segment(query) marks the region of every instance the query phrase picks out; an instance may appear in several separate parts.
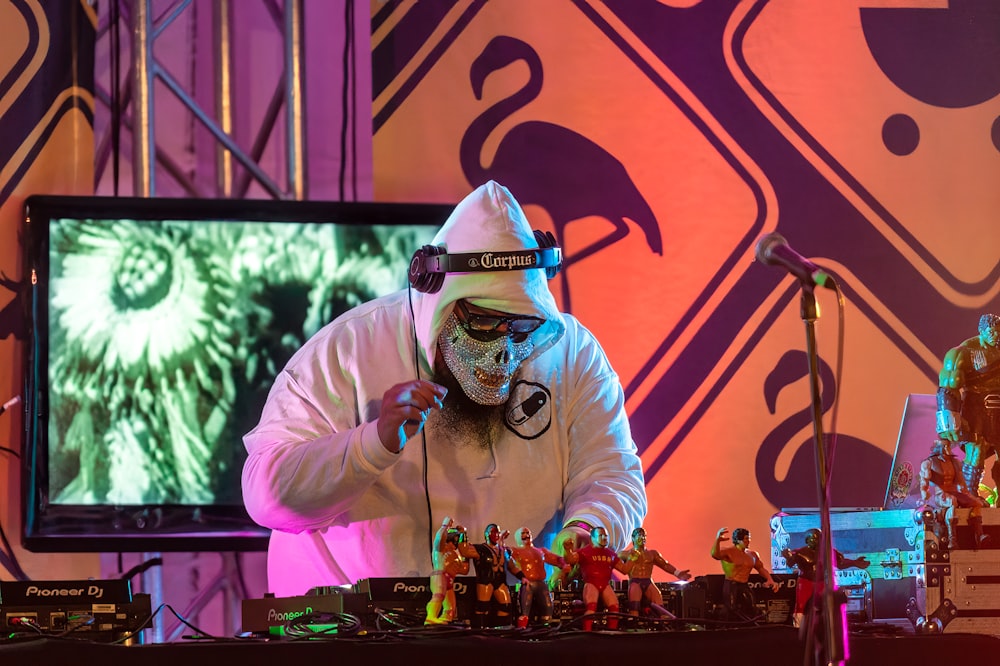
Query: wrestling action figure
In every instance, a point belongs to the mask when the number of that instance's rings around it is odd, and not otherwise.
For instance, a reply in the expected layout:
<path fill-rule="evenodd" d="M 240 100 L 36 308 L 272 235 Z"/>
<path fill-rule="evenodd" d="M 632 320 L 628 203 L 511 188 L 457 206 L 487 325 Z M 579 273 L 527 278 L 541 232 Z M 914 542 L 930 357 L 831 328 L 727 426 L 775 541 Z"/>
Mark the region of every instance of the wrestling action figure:
<path fill-rule="evenodd" d="M 966 340 L 946 353 L 939 376 L 937 423 L 937 433 L 941 439 L 959 443 L 964 455 L 962 470 L 965 484 L 971 492 L 978 495 L 986 459 L 995 454 L 1000 443 L 1000 340 L 1000 317 L 994 314 L 982 314 L 978 326 L 978 336 Z M 1000 469 L 995 462 L 992 469 L 994 485 L 1000 485 Z"/>
<path fill-rule="evenodd" d="M 989 539 L 983 532 L 982 508 L 988 503 L 968 487 L 958 460 L 953 454 L 951 441 L 946 439 L 937 439 L 932 446 L 931 455 L 922 462 L 920 470 L 920 489 L 924 512 L 929 512 L 934 518 L 935 533 L 946 542 L 949 547 L 957 547 L 955 532 L 957 521 L 955 514 L 955 508 L 970 508 L 968 523 L 974 534 L 973 547 L 977 548 Z"/>
<path fill-rule="evenodd" d="M 517 620 L 517 627 L 522 628 L 527 626 L 530 618 L 535 617 L 539 623 L 545 623 L 551 620 L 553 612 L 553 599 L 547 583 L 545 565 L 547 563 L 568 570 L 569 568 L 563 558 L 545 548 L 533 545 L 531 530 L 522 526 L 516 533 L 515 538 L 516 547 L 511 549 L 508 567 L 511 573 L 520 580 L 519 591 L 520 614 Z"/>
<path fill-rule="evenodd" d="M 774 592 L 781 588 L 766 568 L 757 552 L 749 549 L 750 533 L 747 528 L 736 528 L 732 534 L 733 547 L 721 548 L 720 544 L 726 537 L 729 528 L 724 527 L 719 529 L 710 554 L 712 558 L 720 561 L 725 577 L 723 588 L 723 595 L 727 616 L 748 620 L 754 620 L 757 614 L 754 599 L 749 584 L 749 577 L 752 571 L 756 570 L 766 579 L 766 583 Z"/>
<path fill-rule="evenodd" d="M 469 562 L 461 557 L 458 546 L 466 540 L 466 531 L 464 527 L 455 525 L 453 520 L 449 517 L 444 519 L 434 537 L 433 568 L 429 581 L 429 585 L 432 596 L 426 607 L 426 617 L 425 624 L 448 624 L 456 619 L 456 600 L 454 588 L 455 576 L 468 574 L 470 566 Z"/>
<path fill-rule="evenodd" d="M 579 564 L 584 583 L 582 597 L 585 607 L 583 626 L 584 631 L 591 631 L 593 626 L 593 617 L 586 617 L 595 614 L 600 599 L 609 615 L 607 621 L 607 629 L 612 630 L 617 629 L 618 619 L 615 615 L 619 610 L 618 598 L 611 584 L 612 571 L 616 570 L 628 576 L 632 567 L 632 562 L 627 564 L 621 560 L 616 552 L 608 546 L 609 541 L 608 532 L 603 526 L 593 527 L 591 534 L 591 544 L 575 551 L 570 547 L 565 557 L 567 564 Z"/>
<path fill-rule="evenodd" d="M 461 551 L 464 557 L 474 561 L 477 584 L 476 594 L 477 598 L 472 623 L 472 628 L 482 628 L 488 626 L 488 622 L 491 600 L 495 600 L 497 604 L 496 614 L 497 624 L 508 625 L 511 611 L 511 595 L 506 578 L 510 549 L 505 546 L 504 541 L 509 535 L 509 531 L 505 530 L 501 533 L 498 524 L 491 523 L 484 529 L 484 542 L 475 544 L 462 544 Z"/>
<path fill-rule="evenodd" d="M 632 548 L 623 551 L 618 555 L 622 561 L 630 564 L 630 582 L 628 592 L 628 610 L 631 615 L 638 616 L 643 600 L 660 615 L 671 615 L 663 606 L 662 593 L 652 580 L 652 574 L 654 565 L 683 581 L 691 580 L 691 576 L 688 570 L 681 570 L 666 560 L 658 551 L 646 548 L 647 534 L 645 528 L 637 527 L 632 531 Z"/>
<path fill-rule="evenodd" d="M 795 566 L 798 570 L 795 606 L 793 617 L 793 625 L 797 627 L 801 626 L 807 606 L 815 593 L 822 593 L 822 581 L 817 581 L 816 567 L 822 531 L 816 528 L 811 528 L 805 534 L 805 546 L 793 550 L 786 548 L 780 552 L 790 566 Z M 854 567 L 865 569 L 869 567 L 870 563 L 864 555 L 854 559 L 846 558 L 842 553 L 834 549 L 837 569 Z"/>

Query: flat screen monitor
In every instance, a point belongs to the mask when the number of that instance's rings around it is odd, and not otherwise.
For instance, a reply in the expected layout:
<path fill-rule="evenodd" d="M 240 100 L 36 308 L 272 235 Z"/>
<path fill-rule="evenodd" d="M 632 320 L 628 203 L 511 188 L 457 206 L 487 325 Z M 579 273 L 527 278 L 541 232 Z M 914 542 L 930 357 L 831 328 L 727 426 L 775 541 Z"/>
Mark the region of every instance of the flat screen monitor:
<path fill-rule="evenodd" d="M 359 203 L 33 196 L 26 201 L 25 255 L 29 341 L 25 348 L 25 423 L 22 447 L 22 543 L 35 552 L 100 552 L 258 550 L 265 548 L 269 532 L 254 524 L 243 507 L 240 478 L 246 453 L 241 438 L 256 424 L 273 379 L 297 348 L 329 321 L 352 306 L 406 286 L 408 266 L 414 250 L 429 242 L 454 206 L 445 204 Z"/>

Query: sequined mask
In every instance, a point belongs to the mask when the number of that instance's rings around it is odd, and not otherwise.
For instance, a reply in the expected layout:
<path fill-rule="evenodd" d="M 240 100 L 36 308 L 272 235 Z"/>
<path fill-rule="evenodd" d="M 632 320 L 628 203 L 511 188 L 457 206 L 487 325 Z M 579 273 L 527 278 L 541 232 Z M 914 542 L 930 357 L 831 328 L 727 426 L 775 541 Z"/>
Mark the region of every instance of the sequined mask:
<path fill-rule="evenodd" d="M 472 338 L 459 323 L 453 312 L 446 321 L 439 336 L 438 343 L 443 357 L 448 367 L 468 397 L 475 402 L 484 405 L 502 405 L 509 396 L 510 382 L 521 363 L 530 355 L 534 347 L 530 336 L 522 342 L 516 343 L 508 336 L 502 336 L 494 340 L 482 341 Z"/>

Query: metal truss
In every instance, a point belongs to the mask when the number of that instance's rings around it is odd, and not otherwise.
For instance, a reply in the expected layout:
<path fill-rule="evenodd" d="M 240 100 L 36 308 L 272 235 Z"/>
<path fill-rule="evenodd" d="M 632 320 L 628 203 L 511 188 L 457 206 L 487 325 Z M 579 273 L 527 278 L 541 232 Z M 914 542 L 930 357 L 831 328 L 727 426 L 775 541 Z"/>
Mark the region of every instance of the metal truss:
<path fill-rule="evenodd" d="M 159 178 L 171 195 L 198 198 L 245 198 L 253 185 L 274 199 L 304 200 L 306 193 L 303 114 L 304 70 L 302 55 L 302 0 L 260 0 L 284 41 L 283 69 L 266 104 L 259 126 L 251 129 L 252 145 L 245 150 L 234 137 L 233 82 L 239 73 L 232 57 L 233 11 L 247 9 L 251 0 L 175 0 L 155 3 L 151 0 L 110 0 L 99 17 L 97 48 L 111 54 L 108 82 L 95 75 L 96 116 L 104 112 L 111 116 L 105 131 L 95 138 L 95 192 L 113 190 L 114 195 L 156 197 Z M 154 53 L 154 44 L 193 6 L 211 8 L 213 99 L 199 100 L 193 90 L 186 90 L 174 73 Z M 214 165 L 184 165 L 185 155 L 178 155 L 176 137 L 157 137 L 155 117 L 164 99 L 158 95 L 171 95 L 194 120 L 205 128 L 216 144 Z M 217 576 L 203 587 L 185 610 L 186 617 L 197 616 L 212 600 L 221 596 L 222 621 L 227 630 L 236 630 L 240 624 L 238 609 L 243 588 L 238 565 L 239 555 L 222 553 L 224 566 Z M 131 192 L 118 193 L 118 172 L 122 139 L 131 139 Z M 149 592 L 158 603 L 163 597 L 162 566 L 143 572 L 140 588 Z M 268 173 L 260 160 L 269 144 L 280 147 L 284 156 L 284 174 Z M 172 640 L 186 629 L 183 621 L 166 628 L 162 622 L 154 626 L 153 642 Z M 148 561 L 161 556 L 157 553 L 145 553 Z"/>
<path fill-rule="evenodd" d="M 118 147 L 123 137 L 131 138 L 132 196 L 156 197 L 159 176 L 168 176 L 181 195 L 206 198 L 245 198 L 253 183 L 274 199 L 304 199 L 306 191 L 303 108 L 304 85 L 303 36 L 303 0 L 260 0 L 253 9 L 264 7 L 284 41 L 283 70 L 266 105 L 259 127 L 252 128 L 253 142 L 248 149 L 239 145 L 233 134 L 233 82 L 239 72 L 232 56 L 234 11 L 246 11 L 251 0 L 174 0 L 158 2 L 151 0 L 112 0 L 98 19 L 98 53 L 106 41 L 107 52 L 111 54 L 110 83 L 95 77 L 95 99 L 112 118 L 104 133 L 95 137 L 95 190 L 108 190 L 107 173 L 110 160 L 115 160 L 112 179 L 117 182 Z M 211 9 L 214 100 L 198 100 L 154 53 L 154 46 L 166 30 L 194 6 Z M 173 96 L 216 142 L 214 169 L 186 168 L 169 141 L 155 135 L 156 115 L 166 93 Z M 270 142 L 280 143 L 284 156 L 284 174 L 268 173 L 260 160 Z M 126 75 L 121 76 L 119 62 L 128 62 Z M 128 40 L 117 38 L 127 28 Z M 214 102 L 214 109 L 206 109 L 206 102 Z M 118 182 L 111 184 L 117 195 Z M 284 137 L 275 137 L 282 128 Z"/>

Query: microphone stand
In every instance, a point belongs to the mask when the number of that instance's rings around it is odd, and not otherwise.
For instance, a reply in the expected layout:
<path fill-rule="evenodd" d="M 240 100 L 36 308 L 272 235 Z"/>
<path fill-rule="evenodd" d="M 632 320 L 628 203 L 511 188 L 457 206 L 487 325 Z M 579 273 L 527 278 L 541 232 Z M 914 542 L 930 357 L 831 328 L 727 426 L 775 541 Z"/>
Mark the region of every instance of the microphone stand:
<path fill-rule="evenodd" d="M 816 467 L 821 533 L 820 547 L 817 558 L 817 574 L 822 573 L 822 606 L 818 609 L 822 627 L 821 654 L 817 651 L 817 662 L 829 666 L 838 666 L 845 663 L 847 656 L 847 639 L 844 629 L 840 605 L 837 601 L 834 588 L 834 566 L 835 558 L 833 554 L 828 486 L 827 454 L 821 419 L 822 411 L 818 365 L 818 357 L 814 323 L 819 316 L 814 293 L 814 286 L 810 281 L 802 280 L 801 317 L 805 323 L 812 401 Z"/>

